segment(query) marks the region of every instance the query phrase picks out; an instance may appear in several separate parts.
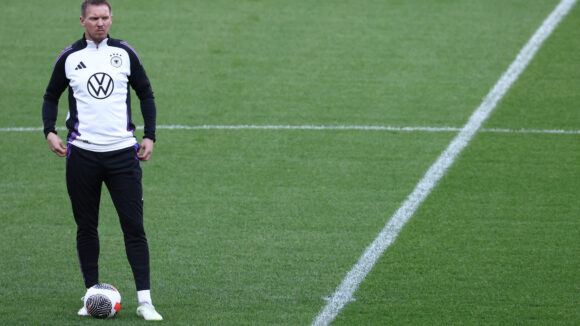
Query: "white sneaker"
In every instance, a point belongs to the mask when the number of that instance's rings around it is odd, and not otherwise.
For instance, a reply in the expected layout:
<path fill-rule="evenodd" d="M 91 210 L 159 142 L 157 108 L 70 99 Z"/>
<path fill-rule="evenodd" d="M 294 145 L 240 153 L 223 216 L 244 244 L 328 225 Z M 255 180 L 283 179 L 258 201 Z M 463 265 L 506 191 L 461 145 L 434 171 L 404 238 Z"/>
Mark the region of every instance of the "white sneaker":
<path fill-rule="evenodd" d="M 146 320 L 155 321 L 159 321 L 163 320 L 163 317 L 157 312 L 152 304 L 148 303 L 140 303 L 136 311 L 136 314 L 141 317 L 142 317 Z"/>
<path fill-rule="evenodd" d="M 83 303 L 83 307 L 78 310 L 77 314 L 80 316 L 88 316 L 89 314 L 86 308 Z M 84 304 L 84 297 L 82 297 L 81 300 Z"/>

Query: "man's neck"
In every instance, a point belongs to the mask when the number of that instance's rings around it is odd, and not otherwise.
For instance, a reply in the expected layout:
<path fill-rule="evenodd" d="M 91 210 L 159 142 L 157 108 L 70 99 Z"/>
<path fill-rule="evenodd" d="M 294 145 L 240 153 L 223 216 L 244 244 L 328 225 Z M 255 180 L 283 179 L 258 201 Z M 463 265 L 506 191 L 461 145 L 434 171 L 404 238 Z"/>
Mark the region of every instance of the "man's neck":
<path fill-rule="evenodd" d="M 97 40 L 96 40 L 92 38 L 86 33 L 85 34 L 85 38 L 87 41 L 91 41 L 98 47 L 106 38 L 105 39 Z"/>

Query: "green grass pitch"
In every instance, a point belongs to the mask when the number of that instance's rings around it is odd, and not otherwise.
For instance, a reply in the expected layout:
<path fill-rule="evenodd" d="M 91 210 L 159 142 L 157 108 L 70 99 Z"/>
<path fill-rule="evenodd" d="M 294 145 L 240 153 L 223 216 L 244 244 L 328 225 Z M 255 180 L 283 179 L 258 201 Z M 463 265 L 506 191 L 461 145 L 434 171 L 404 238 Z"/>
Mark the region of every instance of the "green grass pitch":
<path fill-rule="evenodd" d="M 156 92 L 159 126 L 362 126 L 431 127 L 441 131 L 410 131 L 350 129 L 160 129 L 152 160 L 144 164 L 145 220 L 152 257 L 152 298 L 169 325 L 310 325 L 345 276 L 457 132 L 443 127 L 461 128 L 537 28 L 560 1 L 554 0 L 270 1 L 266 0 L 168 1 L 112 0 L 114 18 L 110 36 L 128 41 L 139 53 Z M 580 8 L 577 4 L 551 35 L 487 121 L 371 271 L 332 325 L 571 325 L 580 324 L 580 116 Z M 106 190 L 103 195 L 100 224 L 101 248 L 101 281 L 115 284 L 124 298 L 120 315 L 105 322 L 75 315 L 84 291 L 75 249 L 75 227 L 64 181 L 64 160 L 51 153 L 40 130 L 28 131 L 16 128 L 41 128 L 41 100 L 57 54 L 82 35 L 78 1 L 2 0 L 0 27 L 0 112 L 0 325 L 68 325 L 89 324 L 140 325 L 144 322 L 135 316 L 136 294 L 117 218 Z M 63 128 L 68 103 L 62 96 L 58 125 Z M 143 124 L 135 107 L 135 122 Z"/>

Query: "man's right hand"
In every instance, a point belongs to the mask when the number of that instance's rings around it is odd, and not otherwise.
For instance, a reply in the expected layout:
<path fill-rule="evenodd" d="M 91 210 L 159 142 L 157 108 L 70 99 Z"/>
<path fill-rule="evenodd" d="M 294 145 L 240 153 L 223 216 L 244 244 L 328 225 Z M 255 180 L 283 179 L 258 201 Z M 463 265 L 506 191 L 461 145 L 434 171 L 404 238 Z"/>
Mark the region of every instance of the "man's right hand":
<path fill-rule="evenodd" d="M 61 139 L 58 135 L 52 132 L 49 132 L 46 138 L 50 148 L 57 156 L 61 157 L 65 157 L 67 154 L 68 150 L 67 148 Z"/>

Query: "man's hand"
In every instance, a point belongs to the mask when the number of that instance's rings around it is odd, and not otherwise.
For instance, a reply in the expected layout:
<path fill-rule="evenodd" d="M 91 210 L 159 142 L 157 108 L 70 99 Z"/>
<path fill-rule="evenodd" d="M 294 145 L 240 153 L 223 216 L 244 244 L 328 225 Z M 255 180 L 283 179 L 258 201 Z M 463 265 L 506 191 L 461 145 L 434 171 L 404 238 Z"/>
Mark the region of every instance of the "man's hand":
<path fill-rule="evenodd" d="M 139 150 L 137 154 L 139 160 L 144 161 L 148 161 L 151 155 L 153 150 L 154 144 L 153 140 L 152 140 L 148 138 L 144 138 L 140 146 Z"/>
<path fill-rule="evenodd" d="M 67 148 L 61 139 L 58 135 L 52 132 L 50 132 L 47 136 L 46 138 L 50 148 L 57 156 L 61 157 L 65 157 L 67 154 L 68 150 Z"/>

